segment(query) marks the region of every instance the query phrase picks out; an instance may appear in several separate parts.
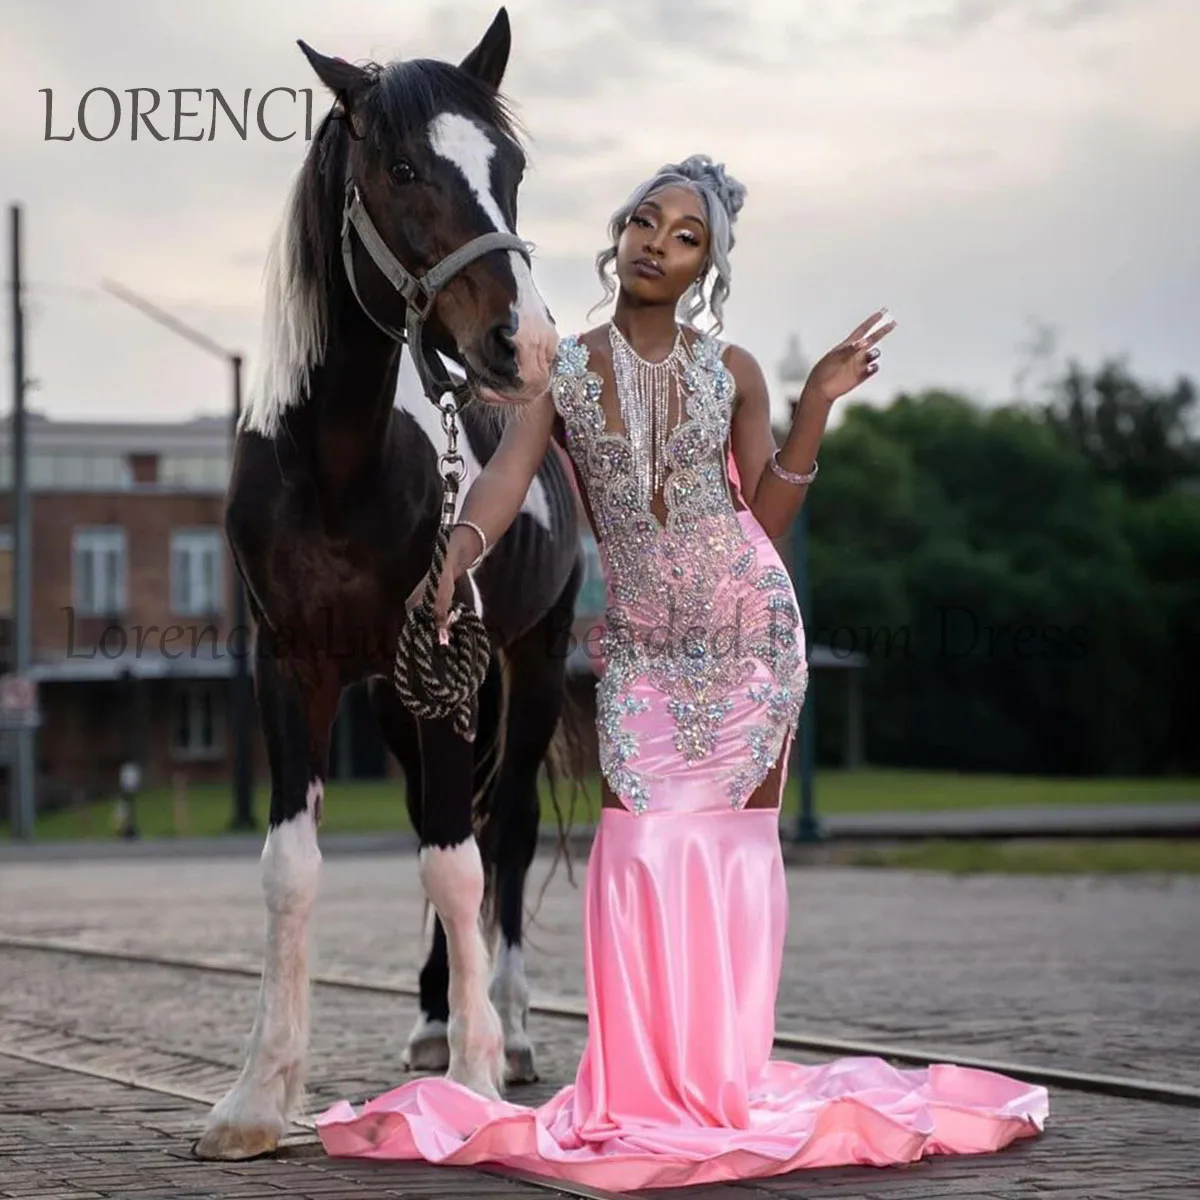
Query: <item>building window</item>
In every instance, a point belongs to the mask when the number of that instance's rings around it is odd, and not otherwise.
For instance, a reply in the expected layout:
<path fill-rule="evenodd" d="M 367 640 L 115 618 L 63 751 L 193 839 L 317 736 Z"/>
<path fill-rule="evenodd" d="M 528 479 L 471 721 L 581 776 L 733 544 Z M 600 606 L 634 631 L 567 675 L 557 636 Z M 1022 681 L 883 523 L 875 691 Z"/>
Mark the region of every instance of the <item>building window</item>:
<path fill-rule="evenodd" d="M 228 483 L 230 466 L 228 458 L 222 455 L 166 455 L 159 458 L 159 485 L 184 490 L 211 491 L 223 491 Z"/>
<path fill-rule="evenodd" d="M 126 541 L 124 529 L 117 527 L 91 527 L 76 529 L 73 541 L 73 579 L 75 608 L 81 615 L 110 616 L 124 613 L 126 603 Z"/>
<path fill-rule="evenodd" d="M 132 483 L 132 476 L 128 460 L 122 456 L 99 452 L 75 451 L 53 451 L 31 454 L 28 463 L 28 479 L 30 488 L 38 490 L 81 491 L 128 490 Z"/>
<path fill-rule="evenodd" d="M 219 756 L 223 751 L 222 706 L 218 686 L 206 683 L 181 686 L 175 693 L 172 714 L 171 748 L 175 757 L 193 759 Z"/>
<path fill-rule="evenodd" d="M 171 535 L 171 602 L 173 612 L 184 615 L 202 615 L 218 613 L 222 607 L 222 555 L 223 539 L 219 528 L 178 530 Z"/>

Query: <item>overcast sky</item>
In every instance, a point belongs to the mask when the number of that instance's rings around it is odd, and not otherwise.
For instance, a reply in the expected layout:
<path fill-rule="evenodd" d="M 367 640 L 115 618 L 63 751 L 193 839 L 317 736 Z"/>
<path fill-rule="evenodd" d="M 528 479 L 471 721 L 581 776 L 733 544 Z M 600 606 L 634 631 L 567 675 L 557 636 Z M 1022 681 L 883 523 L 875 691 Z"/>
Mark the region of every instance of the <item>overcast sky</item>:
<path fill-rule="evenodd" d="M 988 402 L 1008 399 L 1035 319 L 1057 328 L 1059 353 L 1095 366 L 1104 355 L 1126 354 L 1136 372 L 1163 383 L 1184 372 L 1200 379 L 1200 87 L 1200 3 L 1195 0 L 512 0 L 513 50 L 505 86 L 532 138 L 520 233 L 537 244 L 536 275 L 564 334 L 604 318 L 586 314 L 601 294 L 592 265 L 612 209 L 657 166 L 698 151 L 713 155 L 750 188 L 738 226 L 726 336 L 755 352 L 772 380 L 791 331 L 814 358 L 877 306 L 890 305 L 899 322 L 869 396 L 882 402 L 901 388 L 952 386 Z M 129 88 L 196 88 L 259 99 L 270 87 L 315 88 L 316 120 L 328 104 L 294 39 L 352 60 L 431 56 L 459 60 L 488 26 L 497 5 L 386 0 L 211 0 L 191 6 L 139 0 L 0 0 L 0 177 L 4 201 L 24 204 L 30 404 L 58 417 L 175 419 L 224 409 L 228 394 L 223 366 L 95 287 L 108 275 L 251 357 L 256 356 L 264 249 L 305 148 L 303 107 L 277 95 L 268 110 L 274 131 L 297 135 L 276 145 L 254 131 L 243 142 L 222 116 L 214 141 L 129 140 Z M 46 96 L 53 90 L 55 134 L 76 126 L 79 99 L 91 87 L 111 87 L 126 104 L 119 133 L 106 142 L 45 141 Z M 2 407 L 12 404 L 6 283 Z M 97 96 L 88 112 L 102 132 L 106 102 Z M 183 129 L 207 129 L 208 113 Z"/>

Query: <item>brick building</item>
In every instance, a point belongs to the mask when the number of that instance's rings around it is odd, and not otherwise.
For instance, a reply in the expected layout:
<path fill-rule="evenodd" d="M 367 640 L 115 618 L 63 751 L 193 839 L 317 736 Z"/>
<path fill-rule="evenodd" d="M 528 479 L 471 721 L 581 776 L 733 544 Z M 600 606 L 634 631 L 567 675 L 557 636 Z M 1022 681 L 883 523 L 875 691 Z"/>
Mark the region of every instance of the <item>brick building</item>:
<path fill-rule="evenodd" d="M 144 787 L 167 786 L 179 772 L 192 784 L 230 780 L 233 748 L 228 726 L 230 682 L 244 639 L 232 627 L 233 568 L 222 526 L 230 447 L 228 423 L 221 417 L 174 423 L 116 424 L 52 420 L 31 412 L 28 439 L 32 548 L 32 678 L 37 682 L 41 722 L 36 739 L 39 807 L 51 807 L 70 798 L 110 795 L 117 789 L 120 766 L 131 758 L 142 766 Z M 366 778 L 394 774 L 361 686 L 347 690 L 333 734 L 330 765 L 332 778 Z M 12 667 L 12 455 L 9 418 L 0 423 L 0 674 Z M 604 604 L 590 532 L 587 536 L 589 575 L 576 623 L 581 634 Z M 570 663 L 585 696 L 594 666 L 581 647 Z M 269 778 L 256 714 L 252 740 L 256 779 Z M 0 733 L 0 796 L 7 792 L 9 739 Z"/>
<path fill-rule="evenodd" d="M 51 802 L 62 793 L 105 794 L 115 789 L 120 765 L 130 759 L 141 763 L 145 787 L 166 784 L 178 770 L 195 783 L 228 778 L 231 748 L 227 725 L 229 683 L 241 644 L 231 627 L 232 566 L 221 527 L 229 460 L 229 426 L 222 418 L 203 418 L 179 424 L 106 424 L 50 420 L 32 413 L 28 422 L 28 471 L 31 494 L 31 675 L 38 688 L 41 723 L 37 737 L 39 803 Z M 8 670 L 12 661 L 12 459 L 9 420 L 0 425 L 0 653 Z M 257 767 L 266 761 L 256 737 Z"/>

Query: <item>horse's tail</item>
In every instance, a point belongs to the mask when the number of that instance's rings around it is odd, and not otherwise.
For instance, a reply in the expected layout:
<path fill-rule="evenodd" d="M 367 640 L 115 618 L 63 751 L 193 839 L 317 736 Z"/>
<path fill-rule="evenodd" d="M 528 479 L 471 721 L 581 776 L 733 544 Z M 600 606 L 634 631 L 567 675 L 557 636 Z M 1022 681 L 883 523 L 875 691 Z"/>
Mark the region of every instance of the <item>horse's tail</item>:
<path fill-rule="evenodd" d="M 535 917 L 560 859 L 566 864 L 569 882 L 574 886 L 571 852 L 571 831 L 581 800 L 586 818 L 590 815 L 587 791 L 595 732 L 593 721 L 572 690 L 570 677 L 568 644 L 558 646 L 562 659 L 561 704 L 558 723 L 543 762 L 550 802 L 554 811 L 558 832 L 555 854 L 534 906 L 525 916 L 530 922 Z M 573 614 L 584 577 L 584 564 L 578 556 L 559 600 L 559 612 Z M 559 789 L 569 787 L 566 817 Z"/>
<path fill-rule="evenodd" d="M 550 800 L 555 812 L 558 831 L 555 855 L 532 910 L 528 915 L 530 919 L 535 915 L 560 859 L 565 862 L 569 880 L 574 886 L 571 852 L 571 829 L 582 799 L 585 816 L 589 816 L 588 795 L 590 748 L 594 738 L 594 724 L 569 686 L 564 686 L 562 711 L 557 729 L 544 762 Z M 569 786 L 569 802 L 565 823 L 558 790 L 564 784 Z"/>

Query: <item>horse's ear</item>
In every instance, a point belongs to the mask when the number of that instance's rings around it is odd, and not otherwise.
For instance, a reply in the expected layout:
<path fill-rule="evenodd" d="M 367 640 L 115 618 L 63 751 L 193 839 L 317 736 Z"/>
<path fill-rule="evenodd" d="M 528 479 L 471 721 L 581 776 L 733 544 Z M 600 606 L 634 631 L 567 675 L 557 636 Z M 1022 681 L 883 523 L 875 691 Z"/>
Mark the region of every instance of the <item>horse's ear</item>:
<path fill-rule="evenodd" d="M 314 50 L 302 40 L 296 39 L 298 44 L 323 84 L 340 99 L 345 107 L 350 108 L 353 102 L 371 83 L 371 77 L 365 70 L 339 58 L 325 56 Z"/>
<path fill-rule="evenodd" d="M 495 89 L 499 89 L 506 69 L 511 48 L 511 30 L 506 9 L 501 7 L 491 25 L 478 44 L 460 63 L 460 68 L 465 72 L 483 81 Z"/>

